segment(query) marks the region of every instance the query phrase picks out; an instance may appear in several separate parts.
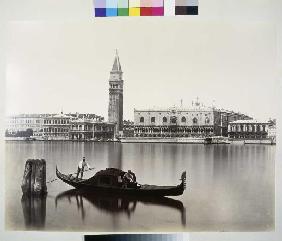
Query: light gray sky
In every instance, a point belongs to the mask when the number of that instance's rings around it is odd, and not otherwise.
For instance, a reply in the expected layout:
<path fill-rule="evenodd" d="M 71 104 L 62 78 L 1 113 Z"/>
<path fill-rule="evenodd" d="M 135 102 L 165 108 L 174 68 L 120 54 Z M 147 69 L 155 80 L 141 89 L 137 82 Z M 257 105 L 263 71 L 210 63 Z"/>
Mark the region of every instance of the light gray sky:
<path fill-rule="evenodd" d="M 6 110 L 7 114 L 18 113 L 39 113 L 58 112 L 63 108 L 64 112 L 91 112 L 107 117 L 108 99 L 108 80 L 117 47 L 124 75 L 124 119 L 133 119 L 133 108 L 168 107 L 181 104 L 179 100 L 183 99 L 183 105 L 189 106 L 197 96 L 207 105 L 211 105 L 214 99 L 216 106 L 249 114 L 257 119 L 267 119 L 271 117 L 276 117 L 277 105 L 278 76 L 276 63 L 276 32 L 272 24 L 257 21 L 251 23 L 215 21 L 201 21 L 184 18 L 146 18 L 141 20 L 137 18 L 127 19 L 117 18 L 114 22 L 109 19 L 96 19 L 95 23 L 85 22 L 66 23 L 54 22 L 15 22 L 9 26 L 7 61 L 7 75 Z"/>

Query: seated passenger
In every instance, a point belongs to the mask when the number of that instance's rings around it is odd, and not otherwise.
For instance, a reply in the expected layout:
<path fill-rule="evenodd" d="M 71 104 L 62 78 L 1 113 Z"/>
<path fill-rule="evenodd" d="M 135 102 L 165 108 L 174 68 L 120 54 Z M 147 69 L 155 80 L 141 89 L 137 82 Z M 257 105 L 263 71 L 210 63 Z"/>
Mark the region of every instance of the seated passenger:
<path fill-rule="evenodd" d="M 130 175 L 130 178 L 133 183 L 136 183 L 136 175 L 130 170 L 128 170 L 128 174 Z"/>
<path fill-rule="evenodd" d="M 130 171 L 132 170 L 127 170 L 129 171 L 125 173 L 123 177 L 123 187 L 136 187 L 137 185 L 136 181 L 136 177 L 134 173 L 132 172 Z"/>

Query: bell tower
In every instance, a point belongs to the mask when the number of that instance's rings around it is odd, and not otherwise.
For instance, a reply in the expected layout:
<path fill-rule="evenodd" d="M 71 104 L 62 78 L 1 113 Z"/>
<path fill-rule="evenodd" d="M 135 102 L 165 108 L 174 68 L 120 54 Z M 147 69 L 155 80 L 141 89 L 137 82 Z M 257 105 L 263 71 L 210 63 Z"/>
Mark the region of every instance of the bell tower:
<path fill-rule="evenodd" d="M 108 122 L 117 124 L 115 126 L 115 135 L 122 135 L 123 125 L 123 81 L 122 76 L 123 72 L 122 71 L 118 54 L 117 49 L 112 69 L 110 73 L 109 84 L 109 96 L 108 117 Z"/>

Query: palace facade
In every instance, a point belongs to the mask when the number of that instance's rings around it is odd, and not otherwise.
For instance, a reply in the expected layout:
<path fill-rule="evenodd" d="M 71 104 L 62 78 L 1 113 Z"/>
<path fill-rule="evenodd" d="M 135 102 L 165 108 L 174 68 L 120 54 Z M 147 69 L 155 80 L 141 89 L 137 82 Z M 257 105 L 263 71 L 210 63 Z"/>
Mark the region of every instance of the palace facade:
<path fill-rule="evenodd" d="M 165 138 L 176 137 L 198 137 L 221 136 L 228 136 L 228 124 L 230 120 L 247 119 L 251 119 L 251 117 L 243 114 L 211 107 L 206 107 L 197 100 L 190 108 L 176 107 L 161 109 L 162 108 L 154 109 L 134 109 L 134 137 L 161 137 Z"/>
<path fill-rule="evenodd" d="M 198 137 L 205 136 L 220 135 L 221 131 L 221 117 L 220 112 L 212 108 L 201 106 L 198 102 L 191 108 L 179 108 L 175 107 L 164 109 L 152 109 L 134 110 L 134 136 L 137 137 Z"/>

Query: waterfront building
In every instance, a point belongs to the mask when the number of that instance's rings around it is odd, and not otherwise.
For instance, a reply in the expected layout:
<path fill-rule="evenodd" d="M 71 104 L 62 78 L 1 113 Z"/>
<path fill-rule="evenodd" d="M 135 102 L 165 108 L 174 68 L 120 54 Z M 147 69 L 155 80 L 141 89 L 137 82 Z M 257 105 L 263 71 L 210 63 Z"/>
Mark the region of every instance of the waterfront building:
<path fill-rule="evenodd" d="M 43 138 L 49 140 L 65 140 L 69 139 L 70 122 L 71 118 L 74 118 L 70 115 L 67 115 L 62 112 L 61 113 L 56 115 L 46 116 L 43 120 Z"/>
<path fill-rule="evenodd" d="M 264 139 L 268 137 L 269 123 L 268 121 L 260 121 L 252 119 L 248 120 L 237 120 L 229 123 L 228 126 L 228 136 L 229 138 L 238 139 Z"/>
<path fill-rule="evenodd" d="M 115 56 L 114 63 L 112 69 L 110 73 L 109 84 L 109 96 L 108 117 L 108 121 L 109 123 L 113 123 L 116 125 L 115 128 L 115 135 L 122 135 L 123 125 L 123 80 L 122 76 L 123 74 L 120 63 L 119 57 L 117 51 Z"/>
<path fill-rule="evenodd" d="M 133 137 L 134 135 L 134 122 L 129 120 L 124 120 L 123 123 L 123 137 Z"/>
<path fill-rule="evenodd" d="M 47 115 L 44 114 L 20 114 L 16 115 L 12 115 L 7 117 L 6 120 L 6 131 L 5 135 L 10 137 L 14 136 L 21 137 L 38 136 L 42 136 L 43 132 L 43 126 L 42 128 L 43 122 L 43 117 Z"/>
<path fill-rule="evenodd" d="M 115 124 L 113 123 L 99 122 L 95 121 L 92 119 L 86 119 L 82 118 L 84 119 L 75 119 L 71 120 L 70 125 L 69 139 L 72 140 L 113 140 L 114 136 Z"/>
<path fill-rule="evenodd" d="M 191 108 L 176 107 L 161 109 L 162 108 L 154 109 L 146 109 L 140 110 L 134 109 L 134 136 L 137 137 L 200 137 L 217 135 L 221 135 L 221 125 L 220 112 L 214 108 L 210 107 L 205 107 L 197 101 Z"/>
<path fill-rule="evenodd" d="M 275 142 L 276 140 L 276 119 L 271 119 L 267 122 L 269 123 L 268 126 L 268 137 L 274 140 Z"/>
<path fill-rule="evenodd" d="M 181 107 L 145 109 L 134 109 L 134 137 L 161 137 L 165 138 L 178 137 L 198 137 L 221 136 L 227 136 L 228 134 L 227 130 L 229 121 L 235 119 L 250 119 L 250 117 L 246 115 L 213 107 L 205 107 L 198 99 L 194 102 L 192 102 L 192 107 L 187 108 Z"/>
<path fill-rule="evenodd" d="M 108 124 L 104 122 L 104 117 L 95 114 L 85 113 L 71 113 L 65 114 L 62 112 L 59 114 L 27 114 L 13 115 L 6 118 L 6 128 L 5 137 L 34 137 L 39 139 L 52 140 L 66 140 L 70 139 L 70 133 L 72 121 L 84 119 L 92 122 L 99 123 L 95 128 L 96 133 L 94 136 L 98 138 L 101 136 L 106 138 L 107 137 L 112 137 L 108 128 Z M 111 127 L 114 125 L 110 125 Z"/>
<path fill-rule="evenodd" d="M 238 112 L 231 111 L 229 110 L 219 109 L 218 111 L 220 112 L 221 116 L 221 125 L 222 127 L 221 132 L 221 136 L 228 136 L 228 124 L 231 122 L 239 120 L 250 120 L 253 118 L 245 114 Z"/>

